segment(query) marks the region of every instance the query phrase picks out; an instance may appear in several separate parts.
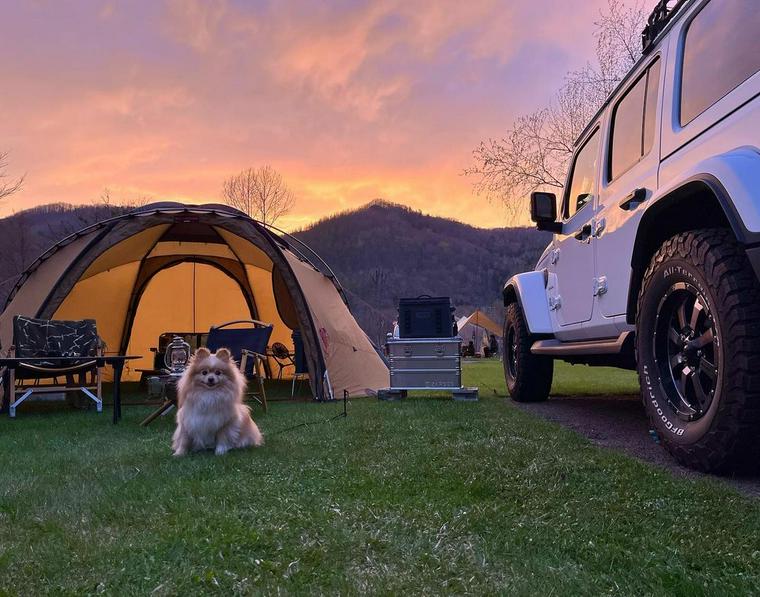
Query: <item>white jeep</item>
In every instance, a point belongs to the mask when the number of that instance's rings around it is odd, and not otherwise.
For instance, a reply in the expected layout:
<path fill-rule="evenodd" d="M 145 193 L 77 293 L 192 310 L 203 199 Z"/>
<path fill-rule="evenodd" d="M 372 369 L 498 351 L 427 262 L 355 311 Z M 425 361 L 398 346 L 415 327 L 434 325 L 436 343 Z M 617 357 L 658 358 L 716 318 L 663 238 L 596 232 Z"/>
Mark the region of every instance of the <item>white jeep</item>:
<path fill-rule="evenodd" d="M 531 217 L 539 229 L 555 233 L 534 271 L 513 276 L 505 285 L 504 367 L 509 393 L 516 401 L 540 401 L 549 397 L 555 357 L 573 363 L 637 368 L 646 410 L 665 447 L 683 464 L 703 470 L 724 470 L 760 448 L 760 64 L 760 8 L 756 0 L 682 0 L 669 10 L 662 0 L 644 30 L 644 54 L 578 138 L 559 208 L 554 194 L 538 192 L 531 194 Z"/>

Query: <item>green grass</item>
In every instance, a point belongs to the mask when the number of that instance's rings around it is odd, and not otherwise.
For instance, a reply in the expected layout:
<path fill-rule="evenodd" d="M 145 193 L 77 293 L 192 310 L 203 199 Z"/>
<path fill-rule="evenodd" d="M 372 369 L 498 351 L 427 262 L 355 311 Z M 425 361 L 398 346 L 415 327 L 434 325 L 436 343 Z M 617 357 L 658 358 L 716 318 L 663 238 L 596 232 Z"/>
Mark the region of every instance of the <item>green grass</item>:
<path fill-rule="evenodd" d="M 339 404 L 274 404 L 268 415 L 256 417 L 268 438 L 265 448 L 231 453 L 219 459 L 208 453 L 175 460 L 168 451 L 173 421 L 165 417 L 146 429 L 137 425 L 149 408 L 127 406 L 122 423 L 114 428 L 106 414 L 57 410 L 41 413 L 20 411 L 17 421 L 0 418 L 0 593 L 218 594 L 283 593 L 334 594 L 643 594 L 716 595 L 752 593 L 760 584 L 760 504 L 715 481 L 682 479 L 614 452 L 602 450 L 574 433 L 515 408 L 489 390 L 478 403 L 457 403 L 445 398 L 413 398 L 391 404 L 365 398 L 351 402 L 347 419 L 281 432 L 296 423 L 329 417 L 339 412 Z M 467 382 L 504 392 L 497 363 L 467 364 Z M 594 370 L 560 368 L 556 386 L 563 391 Z"/>
<path fill-rule="evenodd" d="M 580 365 L 570 365 L 561 361 L 555 361 L 554 376 L 551 394 L 555 396 L 621 395 L 639 393 L 638 377 L 635 372 L 613 368 L 591 367 Z M 493 360 L 475 360 L 466 361 L 467 372 L 476 376 L 478 384 L 487 387 L 490 391 L 496 390 L 497 394 L 504 395 L 505 391 L 504 377 L 501 363 Z"/>

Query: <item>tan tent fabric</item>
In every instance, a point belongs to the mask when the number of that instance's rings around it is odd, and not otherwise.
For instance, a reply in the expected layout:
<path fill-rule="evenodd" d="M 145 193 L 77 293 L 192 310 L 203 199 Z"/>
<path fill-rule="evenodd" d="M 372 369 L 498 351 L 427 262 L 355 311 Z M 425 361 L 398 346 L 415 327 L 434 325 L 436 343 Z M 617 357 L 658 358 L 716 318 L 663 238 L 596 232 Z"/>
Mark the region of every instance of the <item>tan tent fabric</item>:
<path fill-rule="evenodd" d="M 189 255 L 200 256 L 211 256 L 232 259 L 238 259 L 229 247 L 223 244 L 195 242 L 178 242 L 176 241 L 166 242 L 161 241 L 151 251 L 148 257 L 165 256 Z"/>
<path fill-rule="evenodd" d="M 259 247 L 232 233 L 216 226 L 215 229 L 241 261 L 247 264 L 271 271 L 273 266 L 271 258 L 263 251 Z"/>
<path fill-rule="evenodd" d="M 159 225 L 143 231 L 113 246 L 98 257 L 87 269 L 80 279 L 81 280 L 119 266 L 135 261 L 139 261 L 142 257 L 158 240 L 168 227 L 168 225 Z"/>
<path fill-rule="evenodd" d="M 287 235 L 281 237 L 231 207 L 213 205 L 153 204 L 82 230 L 49 250 L 23 275 L 0 317 L 0 342 L 5 349 L 12 343 L 12 318 L 19 314 L 46 318 L 73 319 L 94 318 L 110 353 L 138 353 L 144 359 L 131 364 L 126 379 L 136 379 L 138 368 L 152 369 L 154 355 L 148 350 L 156 344 L 160 333 L 175 331 L 204 332 L 211 326 L 233 320 L 255 318 L 274 324 L 271 343 L 278 342 L 293 350 L 292 334 L 294 327 L 300 329 L 312 390 L 316 399 L 340 398 L 345 388 L 354 396 L 388 386 L 388 368 L 351 315 L 332 273 L 315 254 L 309 257 L 315 264 L 302 260 L 300 244 L 291 245 Z M 273 285 L 273 271 L 277 274 L 277 290 Z"/>
<path fill-rule="evenodd" d="M 315 324 L 326 363 L 330 382 L 335 398 L 341 397 L 344 389 L 352 395 L 368 394 L 368 391 L 388 387 L 389 383 L 389 373 L 387 367 L 364 332 L 360 328 L 328 278 L 288 252 L 286 256 L 297 279 L 307 296 L 313 297 L 308 304 Z"/>
<path fill-rule="evenodd" d="M 86 235 L 61 248 L 57 251 L 44 262 L 45 267 L 36 269 L 30 272 L 26 281 L 19 287 L 0 317 L 0 345 L 4 351 L 10 348 L 12 341 L 12 335 L 13 315 L 19 315 L 34 316 L 49 293 L 53 284 L 63 273 L 73 260 L 91 240 L 91 235 Z"/>
<path fill-rule="evenodd" d="M 54 314 L 52 318 L 65 320 L 91 318 L 96 320 L 98 327 L 98 333 L 105 343 L 107 352 L 118 354 L 125 321 L 123 317 L 114 317 L 114 314 L 125 313 L 128 307 L 130 292 L 139 271 L 139 262 L 132 262 L 87 278 L 78 282 Z M 111 370 L 105 372 L 106 379 L 110 380 Z"/>

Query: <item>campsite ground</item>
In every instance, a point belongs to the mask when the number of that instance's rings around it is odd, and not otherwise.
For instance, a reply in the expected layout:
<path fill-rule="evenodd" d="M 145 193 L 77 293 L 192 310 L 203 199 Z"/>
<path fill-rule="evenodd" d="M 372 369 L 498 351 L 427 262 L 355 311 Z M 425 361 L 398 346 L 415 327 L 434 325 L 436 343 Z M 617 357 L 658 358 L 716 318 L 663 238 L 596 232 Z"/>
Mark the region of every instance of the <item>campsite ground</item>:
<path fill-rule="evenodd" d="M 482 387 L 478 403 L 456 403 L 447 398 L 415 396 L 396 404 L 367 399 L 351 401 L 348 418 L 290 429 L 296 423 L 325 420 L 340 411 L 339 404 L 273 404 L 269 414 L 257 418 L 267 437 L 266 448 L 215 457 L 207 453 L 179 460 L 168 455 L 172 421 L 164 417 L 146 429 L 136 425 L 149 407 L 127 406 L 123 423 L 113 428 L 106 415 L 57 409 L 21 411 L 16 421 L 0 417 L 0 594 L 72 593 L 173 594 L 196 592 L 428 593 L 600 594 L 732 594 L 753 592 L 760 582 L 760 503 L 716 479 L 679 476 L 618 451 L 605 449 L 581 435 L 506 402 L 498 363 L 475 362 L 465 366 L 467 382 Z M 561 367 L 554 390 L 557 395 L 582 390 L 618 395 L 636 388 L 634 379 L 626 373 Z"/>

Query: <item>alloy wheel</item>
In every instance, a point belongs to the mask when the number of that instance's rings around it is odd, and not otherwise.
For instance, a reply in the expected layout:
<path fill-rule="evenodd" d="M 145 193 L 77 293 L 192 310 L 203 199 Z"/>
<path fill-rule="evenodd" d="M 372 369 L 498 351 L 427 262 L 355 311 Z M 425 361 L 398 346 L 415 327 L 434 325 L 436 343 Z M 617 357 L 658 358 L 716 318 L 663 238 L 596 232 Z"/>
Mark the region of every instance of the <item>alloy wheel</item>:
<path fill-rule="evenodd" d="M 719 360 L 718 341 L 715 322 L 705 298 L 692 284 L 680 282 L 671 287 L 661 301 L 658 308 L 654 339 L 654 352 L 659 369 L 660 378 L 667 397 L 668 405 L 679 418 L 685 421 L 696 421 L 706 414 L 713 400 L 718 382 Z"/>

